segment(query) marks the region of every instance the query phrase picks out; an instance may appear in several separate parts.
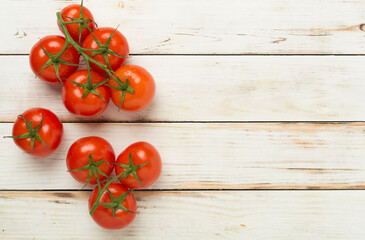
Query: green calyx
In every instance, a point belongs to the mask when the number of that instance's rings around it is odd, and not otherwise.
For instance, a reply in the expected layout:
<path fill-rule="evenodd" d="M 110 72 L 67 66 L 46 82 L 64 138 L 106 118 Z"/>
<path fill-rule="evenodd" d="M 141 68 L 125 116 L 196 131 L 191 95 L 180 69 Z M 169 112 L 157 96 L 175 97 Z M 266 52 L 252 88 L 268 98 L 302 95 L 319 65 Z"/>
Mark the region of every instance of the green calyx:
<path fill-rule="evenodd" d="M 108 80 L 103 81 L 102 83 L 92 84 L 90 71 L 90 63 L 94 64 L 100 68 L 108 75 L 110 79 L 116 80 L 119 85 L 122 86 L 123 96 L 120 107 L 126 93 L 133 94 L 133 88 L 129 86 L 129 82 L 124 84 L 119 78 L 119 83 L 117 77 L 115 77 L 115 73 L 112 69 L 109 62 L 108 55 L 114 55 L 123 58 L 127 58 L 116 53 L 112 50 L 109 47 L 112 37 L 117 29 L 117 27 L 112 33 L 107 40 L 105 44 L 103 44 L 92 34 L 92 30 L 87 24 L 92 20 L 84 18 L 83 11 L 83 1 L 81 1 L 80 10 L 80 18 L 71 18 L 67 16 L 62 16 L 60 12 L 57 12 L 57 20 L 65 36 L 66 40 L 66 46 L 69 44 L 75 48 L 81 55 L 86 62 L 87 68 L 89 75 L 87 84 L 79 84 L 69 80 L 75 84 L 85 89 L 83 96 L 83 98 L 85 97 L 90 93 L 94 94 L 102 98 L 106 102 L 104 98 L 95 90 L 95 88 L 107 82 Z M 66 25 L 73 23 L 79 23 L 79 42 L 80 44 L 82 29 L 87 28 L 90 32 L 97 43 L 99 47 L 98 49 L 87 49 L 83 48 L 77 43 L 73 40 L 68 31 Z M 98 62 L 91 57 L 101 53 L 104 57 L 106 65 Z M 73 20 L 69 22 L 65 22 L 62 17 L 66 17 Z M 85 52 L 91 52 L 90 56 Z"/>
<path fill-rule="evenodd" d="M 111 206 L 115 207 L 118 205 L 108 205 L 108 203 L 100 203 L 99 201 L 102 195 L 108 188 L 110 184 L 119 179 L 121 179 L 125 178 L 130 174 L 132 174 L 137 180 L 141 185 L 143 188 L 143 186 L 137 174 L 136 175 L 136 170 L 150 163 L 151 161 L 148 162 L 140 165 L 134 166 L 133 161 L 131 154 L 133 152 L 130 152 L 129 157 L 129 165 L 120 164 L 118 163 L 114 163 L 126 169 L 125 171 L 119 174 L 107 182 L 106 182 L 104 186 L 100 191 L 100 186 L 99 189 L 98 195 L 90 211 L 90 215 L 94 215 L 93 214 L 98 206 L 103 205 L 104 207 L 107 206 L 111 209 Z M 129 193 L 131 190 L 127 192 Z M 124 200 L 120 202 L 122 203 Z M 112 196 L 111 199 L 112 201 Z"/>
<path fill-rule="evenodd" d="M 98 175 L 99 174 L 104 176 L 107 178 L 108 176 L 98 168 L 98 166 L 104 163 L 106 163 L 110 166 L 109 162 L 105 160 L 101 160 L 96 162 L 95 163 L 92 157 L 92 153 L 90 153 L 89 158 L 89 163 L 81 168 L 70 170 L 67 172 L 73 172 L 83 170 L 89 170 L 89 174 L 85 184 L 82 188 L 82 189 L 86 186 L 87 186 L 92 176 L 94 175 L 96 179 L 99 188 L 100 190 L 100 181 Z"/>
<path fill-rule="evenodd" d="M 41 121 L 37 127 L 33 128 L 33 120 L 32 120 L 29 122 L 24 116 L 20 115 L 19 115 L 25 122 L 28 132 L 24 134 L 17 136 L 4 136 L 4 138 L 8 138 L 21 139 L 30 138 L 31 142 L 31 152 L 33 151 L 35 140 L 37 140 L 39 141 L 48 148 L 50 148 L 49 147 L 40 137 L 38 132 L 42 125 L 44 117 L 44 114 Z"/>
<path fill-rule="evenodd" d="M 60 58 L 64 52 L 68 49 L 67 44 L 68 46 L 67 42 L 66 42 L 62 50 L 56 54 L 55 55 L 49 52 L 43 47 L 41 43 L 40 44 L 41 49 L 42 49 L 49 58 L 49 60 L 40 68 L 36 74 L 36 76 L 45 68 L 49 66 L 53 65 L 55 70 L 56 75 L 60 82 L 62 83 L 62 80 L 59 75 L 59 65 L 62 64 L 74 66 L 78 66 L 78 64 L 71 63 L 64 60 Z"/>
<path fill-rule="evenodd" d="M 98 96 L 99 97 L 106 103 L 106 101 L 102 95 L 98 92 L 96 91 L 96 87 L 97 88 L 102 85 L 109 81 L 109 79 L 106 79 L 100 82 L 93 84 L 91 82 L 91 75 L 89 71 L 88 75 L 88 79 L 87 83 L 84 84 L 78 83 L 69 79 L 65 79 L 80 87 L 84 89 L 84 92 L 82 96 L 83 100 L 89 93 L 91 93 Z"/>
<path fill-rule="evenodd" d="M 121 219 L 115 216 L 116 212 L 118 209 L 131 213 L 135 214 L 136 212 L 131 211 L 122 205 L 122 204 L 130 192 L 134 191 L 131 189 L 124 193 L 120 196 L 117 198 L 116 199 L 107 187 L 106 191 L 107 190 L 110 196 L 111 202 L 109 203 L 99 203 L 99 205 L 103 206 L 106 208 L 111 208 L 113 217 L 117 219 Z"/>
<path fill-rule="evenodd" d="M 92 32 L 90 33 L 92 37 L 93 37 L 99 48 L 100 49 L 87 49 L 83 48 L 83 50 L 88 51 L 94 51 L 88 56 L 92 57 L 99 54 L 102 54 L 105 61 L 109 70 L 112 70 L 108 57 L 109 54 L 112 55 L 122 58 L 127 58 L 124 56 L 122 56 L 118 54 L 111 49 L 109 48 L 111 40 L 115 32 L 119 26 L 112 32 L 112 33 L 108 38 L 105 44 L 102 44 L 95 36 Z"/>
<path fill-rule="evenodd" d="M 83 0 L 82 0 L 80 6 L 80 13 L 79 18 L 74 18 L 67 16 L 63 15 L 63 17 L 65 17 L 73 21 L 65 22 L 64 23 L 65 25 L 70 24 L 77 23 L 79 27 L 79 37 L 78 41 L 79 45 L 81 43 L 82 31 L 85 27 L 91 34 L 92 30 L 88 25 L 88 23 L 92 22 L 93 23 L 97 26 L 96 22 L 90 19 L 84 18 L 83 7 Z"/>
<path fill-rule="evenodd" d="M 118 112 L 120 110 L 126 94 L 127 92 L 131 94 L 135 93 L 134 92 L 134 90 L 129 84 L 129 80 L 130 79 L 126 78 L 126 83 L 122 82 L 119 77 L 113 77 L 113 80 L 120 86 L 112 86 L 108 84 L 105 84 L 109 87 L 117 90 L 122 91 L 121 100 L 118 108 Z"/>
<path fill-rule="evenodd" d="M 145 188 L 144 187 L 139 178 L 136 172 L 138 169 L 150 163 L 151 161 L 138 165 L 135 166 L 133 163 L 132 154 L 132 152 L 130 152 L 129 157 L 129 165 L 118 163 L 113 163 L 125 169 L 125 171 L 124 172 L 120 174 L 119 180 L 126 178 L 128 175 L 132 174 L 134 177 L 143 188 Z"/>

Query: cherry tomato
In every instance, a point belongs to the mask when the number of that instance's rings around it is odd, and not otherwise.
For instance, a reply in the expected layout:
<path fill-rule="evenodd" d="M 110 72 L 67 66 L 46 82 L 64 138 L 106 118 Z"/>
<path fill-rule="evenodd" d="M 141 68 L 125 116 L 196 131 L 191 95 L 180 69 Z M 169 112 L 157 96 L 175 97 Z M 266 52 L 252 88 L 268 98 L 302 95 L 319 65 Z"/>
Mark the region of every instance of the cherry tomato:
<path fill-rule="evenodd" d="M 88 77 L 88 73 L 86 69 L 80 70 L 74 73 L 68 78 L 70 81 L 65 81 L 62 88 L 62 99 L 65 106 L 70 112 L 79 116 L 87 117 L 96 116 L 100 114 L 105 111 L 109 102 L 110 95 L 108 87 L 103 84 L 93 89 L 93 91 L 87 89 L 86 85 Z M 91 81 L 93 85 L 102 82 L 106 78 L 95 71 L 91 71 Z M 83 99 L 82 97 L 86 90 L 89 92 Z M 84 85 L 81 87 L 72 82 L 71 81 Z M 102 98 L 92 92 L 95 91 L 104 98 Z"/>
<path fill-rule="evenodd" d="M 99 28 L 94 31 L 93 34 L 100 42 L 103 46 L 99 46 L 97 42 L 91 34 L 87 36 L 83 44 L 83 48 L 90 49 L 104 49 L 104 52 L 92 56 L 93 59 L 102 64 L 106 66 L 110 69 L 105 60 L 103 53 L 106 54 L 108 60 L 113 71 L 114 71 L 124 63 L 129 54 L 129 48 L 128 43 L 125 37 L 117 29 L 114 33 L 109 44 L 108 48 L 104 47 L 108 39 L 111 35 L 115 29 L 107 27 L 102 27 L 104 28 Z M 105 73 L 104 70 L 92 63 L 89 65 L 95 70 L 102 73 Z M 112 53 L 108 52 L 108 49 L 112 51 L 120 56 L 113 55 Z M 93 52 L 86 52 L 89 56 Z"/>
<path fill-rule="evenodd" d="M 94 136 L 81 138 L 74 142 L 69 149 L 66 160 L 68 170 L 74 179 L 81 183 L 86 184 L 97 184 L 97 181 L 95 175 L 97 175 L 100 182 L 104 180 L 112 173 L 114 166 L 115 158 L 115 154 L 113 149 L 110 143 L 103 138 Z M 84 169 L 77 170 L 81 168 Z M 84 166 L 88 166 L 87 168 Z M 102 175 L 100 171 L 103 173 Z"/>
<path fill-rule="evenodd" d="M 121 109 L 132 112 L 141 110 L 148 106 L 152 100 L 155 94 L 155 88 L 156 90 L 155 82 L 152 76 L 148 71 L 141 67 L 136 65 L 125 65 L 117 69 L 115 73 L 117 77 L 119 77 L 121 81 L 125 83 L 128 77 L 130 87 L 132 87 L 134 91 L 133 93 L 126 93 L 122 104 Z M 116 106 L 120 106 L 121 99 L 123 91 L 110 88 L 111 92 L 111 96 L 112 100 Z M 110 80 L 109 85 L 117 87 L 121 87 L 115 80 Z"/>
<path fill-rule="evenodd" d="M 129 188 L 134 189 L 141 189 L 144 187 L 148 187 L 154 183 L 159 177 L 161 173 L 162 166 L 161 159 L 159 153 L 155 147 L 150 144 L 146 142 L 136 142 L 129 146 L 118 156 L 115 169 L 116 175 L 118 175 L 125 171 L 129 174 L 125 177 L 118 180 L 122 183 Z M 134 164 L 131 167 L 130 160 L 130 156 Z M 120 164 L 127 166 L 128 164 L 128 168 L 120 166 Z M 138 179 L 134 176 L 136 175 Z"/>
<path fill-rule="evenodd" d="M 33 156 L 40 157 L 46 157 L 53 153 L 58 147 L 62 139 L 63 133 L 63 126 L 57 116 L 52 112 L 46 109 L 40 108 L 32 108 L 19 115 L 13 126 L 12 136 L 8 136 L 14 139 L 14 141 L 17 146 L 25 152 Z M 31 146 L 33 141 L 33 147 Z"/>
<path fill-rule="evenodd" d="M 61 13 L 63 21 L 66 22 L 72 22 L 72 18 L 85 21 L 85 23 L 84 24 L 88 26 L 91 30 L 95 30 L 96 26 L 94 22 L 94 18 L 91 12 L 86 7 L 82 6 L 83 14 L 83 16 L 80 16 L 80 9 L 81 5 L 77 4 L 72 4 L 62 9 Z M 66 24 L 67 31 L 68 31 L 70 36 L 72 37 L 75 42 L 79 43 L 79 27 L 80 23 L 74 23 L 70 24 Z M 81 42 L 89 35 L 90 31 L 84 26 L 83 26 L 81 34 Z M 59 24 L 58 25 L 60 30 L 62 31 L 62 30 Z"/>
<path fill-rule="evenodd" d="M 129 225 L 134 219 L 136 214 L 137 208 L 136 202 L 134 197 L 132 193 L 128 191 L 126 187 L 121 184 L 117 183 L 111 183 L 108 187 L 109 192 L 105 190 L 102 194 L 99 202 L 102 203 L 108 203 L 106 204 L 114 203 L 115 207 L 113 208 L 107 208 L 101 205 L 98 206 L 95 211 L 92 215 L 93 220 L 99 225 L 104 228 L 109 229 L 120 229 L 125 227 Z M 99 191 L 98 187 L 96 187 L 91 194 L 89 200 L 89 210 L 91 210 L 97 198 Z M 116 202 L 117 198 L 126 193 L 129 194 L 122 198 L 120 202 Z M 123 208 L 132 212 L 129 212 L 122 210 Z M 103 183 L 100 188 L 103 189 L 104 185 Z M 113 198 L 111 198 L 110 193 L 112 194 Z M 113 211 L 115 211 L 114 217 L 113 215 Z"/>
<path fill-rule="evenodd" d="M 58 79 L 55 69 L 55 65 L 58 65 L 59 76 L 61 79 L 69 77 L 72 73 L 76 71 L 77 66 L 69 65 L 62 63 L 57 62 L 57 61 L 52 64 L 48 65 L 40 71 L 40 70 L 50 59 L 46 52 L 40 47 L 42 46 L 49 54 L 55 55 L 60 52 L 63 48 L 65 44 L 65 38 L 61 36 L 51 35 L 52 36 L 47 36 L 38 41 L 32 48 L 30 52 L 29 60 L 32 71 L 41 79 L 47 82 L 52 83 L 60 83 L 60 79 Z M 75 48 L 71 47 L 62 53 L 60 59 L 69 63 L 77 65 L 79 62 L 79 54 Z"/>

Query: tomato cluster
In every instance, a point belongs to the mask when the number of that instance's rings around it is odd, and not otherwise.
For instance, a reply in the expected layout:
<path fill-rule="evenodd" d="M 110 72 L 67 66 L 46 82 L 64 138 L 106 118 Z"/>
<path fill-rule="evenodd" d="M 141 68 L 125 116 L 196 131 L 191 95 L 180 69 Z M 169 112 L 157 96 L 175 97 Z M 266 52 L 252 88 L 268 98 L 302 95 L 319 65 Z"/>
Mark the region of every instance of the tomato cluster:
<path fill-rule="evenodd" d="M 76 115 L 86 117 L 96 116 L 104 112 L 111 98 L 114 104 L 120 109 L 133 112 L 141 110 L 149 105 L 155 94 L 155 83 L 151 74 L 142 67 L 135 65 L 123 65 L 129 54 L 129 46 L 125 37 L 116 29 L 105 27 L 98 28 L 91 11 L 82 5 L 74 4 L 69 6 L 57 13 L 58 25 L 65 37 L 54 35 L 44 37 L 37 42 L 31 50 L 29 59 L 32 70 L 40 79 L 53 84 L 62 83 L 62 100 L 67 110 Z M 137 206 L 132 191 L 150 186 L 159 178 L 162 165 L 159 153 L 155 147 L 146 142 L 136 142 L 129 146 L 116 158 L 112 145 L 105 139 L 95 136 L 91 136 L 79 139 L 70 146 L 66 159 L 68 171 L 74 179 L 85 185 L 95 185 L 89 199 L 89 210 L 92 217 L 97 224 L 108 229 L 120 229 L 130 224 L 135 217 Z M 41 108 L 32 108 L 19 115 L 13 126 L 12 138 L 17 146 L 25 152 L 37 157 L 47 157 L 57 149 L 61 142 L 63 134 L 63 125 L 56 115 L 49 110 Z M 85 62 L 86 69 L 79 66 L 80 54 Z M 114 171 L 116 176 L 111 177 Z"/>
<path fill-rule="evenodd" d="M 49 83 L 63 83 L 62 90 L 62 101 L 69 112 L 82 117 L 94 117 L 105 111 L 111 97 L 114 104 L 120 109 L 132 112 L 142 110 L 150 104 L 155 94 L 155 81 L 151 74 L 142 67 L 135 65 L 123 65 L 129 55 L 129 44 L 123 34 L 116 29 L 105 27 L 98 28 L 90 11 L 82 5 L 75 4 L 68 6 L 58 13 L 58 26 L 66 37 L 54 35 L 42 38 L 32 48 L 30 54 L 30 65 L 34 73 L 41 79 Z M 86 63 L 86 70 L 79 67 L 80 54 Z"/>
<path fill-rule="evenodd" d="M 73 143 L 69 150 L 66 158 L 68 170 L 74 179 L 83 184 L 88 185 L 96 185 L 89 199 L 89 210 L 95 222 L 105 229 L 120 229 L 130 224 L 134 219 L 137 208 L 135 199 L 131 191 L 135 189 L 141 189 L 150 186 L 159 178 L 162 169 L 160 155 L 156 148 L 147 142 L 136 142 L 128 147 L 115 159 L 114 151 L 110 143 L 102 138 L 94 136 L 82 138 Z M 107 181 L 113 171 L 114 167 L 116 176 Z"/>

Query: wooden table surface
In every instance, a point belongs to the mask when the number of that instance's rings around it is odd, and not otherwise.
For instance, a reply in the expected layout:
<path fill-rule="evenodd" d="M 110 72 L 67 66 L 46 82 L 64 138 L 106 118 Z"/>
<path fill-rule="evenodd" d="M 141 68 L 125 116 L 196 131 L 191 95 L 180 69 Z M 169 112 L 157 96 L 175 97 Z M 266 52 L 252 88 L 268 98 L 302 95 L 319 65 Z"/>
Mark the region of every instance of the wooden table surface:
<path fill-rule="evenodd" d="M 365 27 L 365 0 L 198 0 L 104 0 L 89 0 L 84 3 L 93 13 L 98 25 L 117 27 L 128 39 L 132 56 L 127 63 L 142 65 L 151 72 L 157 83 L 156 97 L 148 108 L 138 113 L 119 112 L 112 103 L 102 116 L 83 120 L 68 113 L 61 101 L 60 86 L 51 86 L 35 78 L 28 64 L 29 50 L 36 41 L 45 35 L 60 34 L 56 24 L 56 12 L 77 0 L 1 0 L 0 5 L 0 81 L 0 136 L 9 135 L 16 116 L 31 107 L 45 107 L 55 112 L 64 123 L 65 133 L 60 148 L 49 158 L 37 159 L 21 152 L 11 140 L 0 138 L 1 165 L 0 172 L 0 238 L 21 240 L 84 239 L 270 239 L 365 239 L 365 233 Z M 163 172 L 159 181 L 148 190 L 135 192 L 138 208 L 136 220 L 126 229 L 115 231 L 102 230 L 93 222 L 88 213 L 87 204 L 90 188 L 80 191 L 82 185 L 75 182 L 66 171 L 65 156 L 69 147 L 77 138 L 96 134 L 111 142 L 117 154 L 130 144 L 140 140 L 147 140 L 158 148 L 163 160 Z"/>

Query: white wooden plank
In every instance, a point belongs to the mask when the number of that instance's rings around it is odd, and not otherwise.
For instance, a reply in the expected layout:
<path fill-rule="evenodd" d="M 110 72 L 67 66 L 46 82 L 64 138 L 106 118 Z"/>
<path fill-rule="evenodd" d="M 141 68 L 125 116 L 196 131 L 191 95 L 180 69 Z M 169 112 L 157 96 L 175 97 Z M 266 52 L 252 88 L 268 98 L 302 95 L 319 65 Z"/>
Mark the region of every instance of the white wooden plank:
<path fill-rule="evenodd" d="M 365 18 L 365 2 L 361 0 L 305 0 L 278 0 L 274 1 L 264 0 L 231 0 L 227 1 L 215 0 L 187 0 L 183 1 L 175 0 L 157 0 L 151 1 L 137 0 L 89 0 L 84 3 L 93 13 L 96 21 L 102 26 L 111 26 L 115 27 L 120 24 L 119 28 L 128 39 L 133 54 L 203 54 L 207 53 L 214 54 L 257 54 L 270 53 L 274 54 L 315 53 L 331 53 L 365 54 L 365 44 L 364 33 L 360 27 Z M 42 36 L 59 33 L 56 23 L 56 13 L 69 4 L 81 2 L 77 0 L 35 0 L 31 1 L 23 0 L 2 0 L 0 4 L 0 21 L 4 23 L 0 30 L 0 53 L 28 53 L 32 45 Z"/>
<path fill-rule="evenodd" d="M 325 121 L 330 120 L 340 121 L 365 120 L 365 94 L 363 94 L 365 73 L 363 69 L 365 62 L 365 57 L 347 56 L 338 57 L 330 56 L 317 57 L 313 56 L 288 57 L 280 56 L 205 56 L 201 57 L 191 56 L 140 56 L 129 58 L 128 63 L 141 65 L 150 71 L 155 78 L 157 85 L 157 90 L 155 98 L 151 105 L 146 109 L 137 113 L 118 112 L 116 107 L 112 102 L 106 112 L 96 118 L 86 119 L 76 117 L 66 111 L 61 100 L 60 87 L 52 86 L 35 78 L 29 67 L 27 56 L 2 56 L 0 60 L 0 78 L 4 87 L 0 88 L 0 121 L 14 121 L 17 115 L 29 108 L 37 106 L 49 108 L 53 111 L 64 121 L 196 121 L 247 120 L 260 121 L 321 120 Z"/>
<path fill-rule="evenodd" d="M 65 132 L 64 139 L 59 148 L 53 155 L 45 159 L 38 159 L 21 152 L 15 145 L 12 140 L 0 138 L 0 147 L 2 167 L 0 169 L 0 190 L 21 189 L 79 189 L 83 186 L 76 182 L 66 171 L 65 157 L 69 147 L 74 141 L 81 137 L 93 135 L 104 137 L 111 142 L 117 155 L 131 143 L 143 140 L 150 142 L 160 151 L 163 163 L 162 177 L 150 188 L 155 189 L 287 189 L 296 188 L 300 189 L 317 188 L 324 189 L 365 188 L 365 134 L 365 124 L 211 124 L 179 124 L 175 123 L 167 124 L 154 123 L 148 124 L 79 124 L 69 123 L 64 125 Z M 0 137 L 11 133 L 12 124 L 3 122 L 0 126 Z"/>
<path fill-rule="evenodd" d="M 43 240 L 58 239 L 66 239 L 81 240 L 126 238 L 131 239 L 160 239 L 245 239 L 259 240 L 264 239 L 296 239 L 300 240 L 313 239 L 343 239 L 362 240 L 365 234 L 365 223 L 363 217 L 365 213 L 365 191 L 237 191 L 233 192 L 227 191 L 219 192 L 135 192 L 138 208 L 138 214 L 133 223 L 125 229 L 116 231 L 104 230 L 97 226 L 88 215 L 87 200 L 90 192 L 0 192 L 0 215 L 1 219 L 0 237 L 4 239 L 26 240 L 31 239 Z"/>

